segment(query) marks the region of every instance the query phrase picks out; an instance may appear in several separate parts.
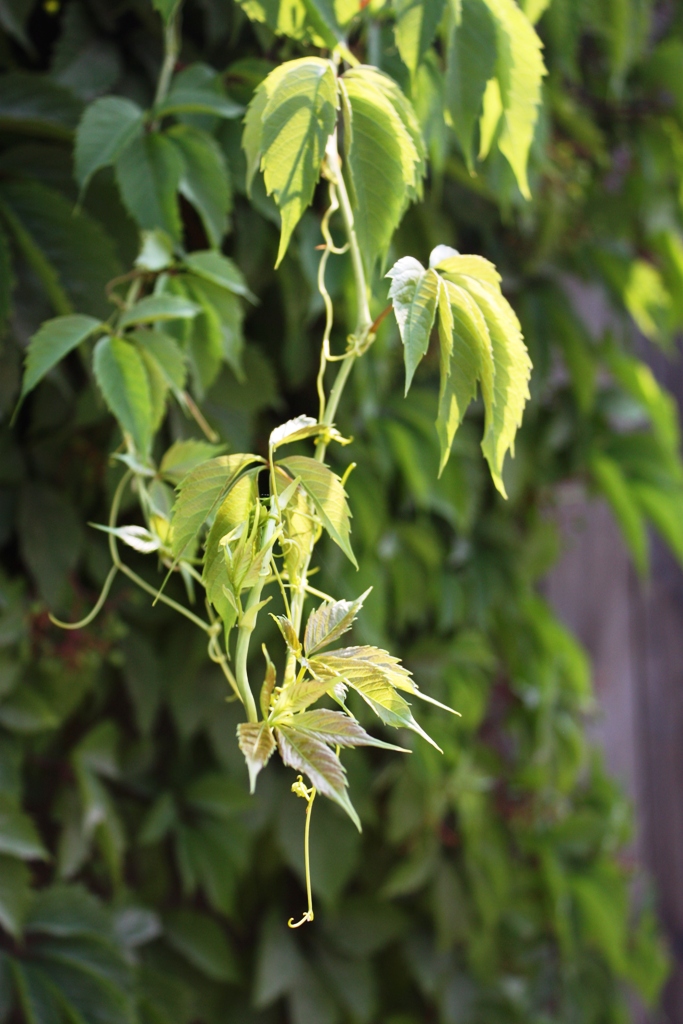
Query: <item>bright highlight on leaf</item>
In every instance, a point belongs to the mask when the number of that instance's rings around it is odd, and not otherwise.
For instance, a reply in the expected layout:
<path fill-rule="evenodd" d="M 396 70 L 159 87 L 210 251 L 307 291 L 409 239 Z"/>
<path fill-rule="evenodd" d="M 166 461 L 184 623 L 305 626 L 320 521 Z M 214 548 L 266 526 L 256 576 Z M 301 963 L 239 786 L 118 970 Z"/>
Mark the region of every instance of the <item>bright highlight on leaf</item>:
<path fill-rule="evenodd" d="M 495 143 L 512 168 L 520 191 L 527 200 L 531 198 L 528 181 L 527 164 L 541 101 L 541 83 L 546 72 L 542 57 L 542 44 L 527 16 L 514 0 L 463 0 L 458 6 L 449 42 L 446 93 L 449 113 L 468 167 L 474 169 L 475 127 L 479 123 L 478 157 L 484 160 Z"/>
<path fill-rule="evenodd" d="M 531 366 L 517 317 L 500 290 L 500 277 L 492 263 L 478 256 L 463 256 L 445 246 L 438 246 L 431 254 L 429 271 L 410 256 L 399 260 L 387 275 L 392 278 L 390 293 L 404 347 L 407 391 L 417 365 L 427 350 L 433 325 L 438 311 L 441 380 L 437 428 L 441 444 L 441 471 L 448 460 L 454 435 L 480 386 L 485 409 L 485 423 L 482 447 L 497 489 L 505 496 L 502 474 L 504 458 L 509 449 L 514 456 L 514 440 L 529 393 L 528 388 Z"/>
<path fill-rule="evenodd" d="M 286 251 L 292 232 L 312 199 L 315 186 L 319 179 L 327 141 L 335 126 L 338 101 L 335 71 L 330 61 L 311 57 L 288 62 L 275 69 L 259 86 L 247 112 L 243 142 L 247 158 L 249 181 L 259 167 L 263 171 L 267 193 L 273 195 L 282 216 L 282 230 L 276 265 L 280 263 Z"/>

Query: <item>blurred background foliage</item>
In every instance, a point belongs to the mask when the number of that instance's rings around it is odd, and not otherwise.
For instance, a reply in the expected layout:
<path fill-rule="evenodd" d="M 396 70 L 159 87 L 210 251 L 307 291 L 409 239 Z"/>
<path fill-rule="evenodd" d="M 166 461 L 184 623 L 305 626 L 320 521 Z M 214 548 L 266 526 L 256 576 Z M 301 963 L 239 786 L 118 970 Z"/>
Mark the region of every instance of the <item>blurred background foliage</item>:
<path fill-rule="evenodd" d="M 0 0 L 0 546 L 0 1020 L 33 1024 L 208 1024 L 373 1022 L 388 1024 L 609 1024 L 628 1020 L 634 1000 L 655 1007 L 668 969 L 653 896 L 630 857 L 631 810 L 585 737 L 585 720 L 595 709 L 586 657 L 538 593 L 559 551 L 551 510 L 568 486 L 602 494 L 610 503 L 641 574 L 647 575 L 649 523 L 683 559 L 683 473 L 676 408 L 642 361 L 644 338 L 670 352 L 683 316 L 683 9 L 671 0 L 527 0 L 521 6 L 539 29 L 548 70 L 530 162 L 531 202 L 523 199 L 508 163 L 494 145 L 471 173 L 460 143 L 447 23 L 441 3 L 334 4 L 351 18 L 351 50 L 391 74 L 414 100 L 432 162 L 425 200 L 406 214 L 391 253 L 425 258 L 439 242 L 489 257 L 500 269 L 533 358 L 532 397 L 506 477 L 508 503 L 494 493 L 478 448 L 480 408 L 468 415 L 440 481 L 434 415 L 439 360 L 430 352 L 407 399 L 402 398 L 402 352 L 394 320 L 385 320 L 372 350 L 356 367 L 338 426 L 355 440 L 349 483 L 358 573 L 328 544 L 322 573 L 348 598 L 374 587 L 355 635 L 401 655 L 425 690 L 463 712 L 461 721 L 427 711 L 420 718 L 445 755 L 417 742 L 408 758 L 359 750 L 345 758 L 363 835 L 331 805 L 316 805 L 311 831 L 316 923 L 301 933 L 284 927 L 303 905 L 302 805 L 288 792 L 292 774 L 273 764 L 249 799 L 244 763 L 234 738 L 239 712 L 192 628 L 121 579 L 98 620 L 82 631 L 66 634 L 49 623 L 47 609 L 74 619 L 89 609 L 109 569 L 106 539 L 86 525 L 104 521 L 121 470 L 108 460 L 120 437 L 83 360 L 74 352 L 39 385 L 10 427 L 20 388 L 22 349 L 44 318 L 73 311 L 107 316 L 106 284 L 129 269 L 137 255 L 139 228 L 164 227 L 192 252 L 222 242 L 259 300 L 243 321 L 233 309 L 230 347 L 191 358 L 191 391 L 211 426 L 232 451 L 264 451 L 270 429 L 287 416 L 316 411 L 315 372 L 324 312 L 316 283 L 322 201 L 306 213 L 277 275 L 278 214 L 260 186 L 246 200 L 240 121 L 181 109 L 172 133 L 203 138 L 202 181 L 168 185 L 151 156 L 142 197 L 118 167 L 97 172 L 80 202 L 73 172 L 73 133 L 88 103 L 110 92 L 149 108 L 163 55 L 162 22 L 148 0 Z M 285 7 L 274 0 L 186 0 L 177 72 L 242 107 L 272 65 L 307 50 L 307 41 L 273 34 Z M 352 278 L 345 257 L 332 258 L 327 276 L 337 313 L 334 342 L 343 347 Z M 415 12 L 439 25 L 433 44 L 412 46 L 408 25 Z M 165 443 L 200 433 L 177 408 L 160 431 Z M 386 306 L 387 282 L 377 277 L 373 310 Z M 263 620 L 253 651 L 270 634 Z M 130 562 L 147 579 L 147 561 Z"/>

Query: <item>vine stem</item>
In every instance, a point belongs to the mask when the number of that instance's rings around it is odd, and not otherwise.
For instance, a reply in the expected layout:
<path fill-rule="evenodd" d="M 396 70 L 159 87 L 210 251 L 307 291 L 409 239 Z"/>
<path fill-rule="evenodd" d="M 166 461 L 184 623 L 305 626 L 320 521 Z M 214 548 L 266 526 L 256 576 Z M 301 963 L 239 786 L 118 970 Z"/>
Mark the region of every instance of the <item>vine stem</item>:
<path fill-rule="evenodd" d="M 312 806 L 317 792 L 314 786 L 308 791 L 303 783 L 302 776 L 299 776 L 296 783 L 292 785 L 292 791 L 307 799 L 306 815 L 304 839 L 305 874 L 308 906 L 301 919 L 296 923 L 291 917 L 288 922 L 288 928 L 295 929 L 314 920 L 310 866 L 310 826 Z"/>
<path fill-rule="evenodd" d="M 164 31 L 164 57 L 157 84 L 154 100 L 154 108 L 162 103 L 168 92 L 172 76 L 178 59 L 180 46 L 178 28 L 178 16 L 180 4 L 178 4 L 169 19 Z"/>

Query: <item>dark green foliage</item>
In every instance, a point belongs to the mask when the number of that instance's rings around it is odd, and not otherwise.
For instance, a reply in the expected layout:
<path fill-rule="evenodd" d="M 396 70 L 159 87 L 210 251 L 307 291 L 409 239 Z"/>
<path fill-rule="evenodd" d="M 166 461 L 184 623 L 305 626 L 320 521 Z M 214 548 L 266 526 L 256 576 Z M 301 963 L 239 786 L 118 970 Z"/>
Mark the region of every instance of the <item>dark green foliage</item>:
<path fill-rule="evenodd" d="M 672 7 L 656 21 L 647 3 L 577 4 L 573 0 L 468 0 L 461 5 L 350 0 L 190 0 L 176 24 L 178 3 L 0 0 L 0 1024 L 615 1024 L 626 1019 L 626 990 L 656 1004 L 667 967 L 652 900 L 632 904 L 633 871 L 624 865 L 630 810 L 585 738 L 585 717 L 594 710 L 589 665 L 537 592 L 558 544 L 546 511 L 564 483 L 605 495 L 644 574 L 651 523 L 683 559 L 683 470 L 673 401 L 640 360 L 636 329 L 666 347 L 683 324 L 683 80 L 681 18 Z M 324 306 L 317 287 L 325 187 L 317 186 L 328 128 L 344 119 L 344 173 L 361 221 L 365 270 L 372 274 L 371 318 L 380 318 L 390 291 L 376 267 L 411 256 L 401 301 L 416 308 L 400 322 L 412 387 L 404 399 L 403 348 L 394 317 L 384 320 L 355 370 L 336 419 L 352 446 L 330 445 L 327 468 L 310 457 L 321 426 L 312 417 Z M 246 722 L 217 661 L 216 628 L 208 639 L 164 602 L 150 606 L 169 569 L 163 598 L 204 616 L 200 579 L 229 639 L 247 617 L 270 541 L 263 541 L 260 468 L 277 447 L 272 477 L 291 539 L 284 563 L 290 579 L 299 573 L 314 531 L 309 496 L 325 530 L 321 572 L 311 584 L 346 601 L 322 606 L 308 622 L 303 650 L 277 591 L 256 622 L 248 666 L 264 718 L 277 711 L 286 647 L 314 670 L 273 728 Z M 326 88 L 318 108 L 309 100 L 298 191 L 282 180 L 276 136 L 286 121 L 276 92 L 267 138 L 244 136 L 237 120 L 281 59 L 305 57 Z M 486 344 L 504 367 L 502 318 L 514 334 L 518 316 L 534 368 L 515 459 L 504 461 L 523 404 L 527 364 L 520 354 L 513 420 L 496 423 L 487 389 Z M 304 807 L 291 793 L 292 772 L 274 756 L 315 777 L 336 803 L 318 800 L 312 815 L 310 851 L 316 920 L 300 933 L 286 927 L 290 915 L 299 916 L 304 880 Z M 332 352 L 359 327 L 349 255 L 330 255 L 325 279 L 335 309 Z M 493 261 L 501 274 L 504 299 L 492 314 L 490 262 L 458 271 L 452 247 Z M 378 65 L 345 71 L 341 87 L 319 50 L 341 40 L 340 56 Z M 472 280 L 474 300 L 437 308 L 436 291 Z M 357 721 L 330 707 L 306 711 L 313 687 L 347 702 Z M 48 619 L 85 617 L 105 587 L 101 614 L 84 628 L 67 633 Z M 540 56 L 534 32 L 522 13 L 538 23 L 548 69 L 538 121 Z M 604 324 L 594 336 L 581 308 L 597 294 Z M 430 698 L 457 709 L 460 719 L 414 698 Z M 488 478 L 479 441 L 496 472 L 498 491 Z M 384 749 L 397 733 L 410 756 Z M 107 526 L 112 500 L 119 505 L 118 526 Z M 206 562 L 195 539 L 206 523 Z M 341 216 L 330 221 L 335 241 L 343 237 Z M 345 776 L 333 748 L 374 745 L 341 753 Z"/>

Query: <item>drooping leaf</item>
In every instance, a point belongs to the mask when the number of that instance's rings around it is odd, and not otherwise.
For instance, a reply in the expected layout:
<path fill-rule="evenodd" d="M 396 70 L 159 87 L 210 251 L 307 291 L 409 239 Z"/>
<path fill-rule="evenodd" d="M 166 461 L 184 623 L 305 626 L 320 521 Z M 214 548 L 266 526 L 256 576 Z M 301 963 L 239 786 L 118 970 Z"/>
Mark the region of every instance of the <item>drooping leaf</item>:
<path fill-rule="evenodd" d="M 239 746 L 246 760 L 249 776 L 251 794 L 255 791 L 256 780 L 259 773 L 267 763 L 275 749 L 275 742 L 272 730 L 266 722 L 256 723 L 247 722 L 239 724 L 237 732 Z"/>
<path fill-rule="evenodd" d="M 341 548 L 353 564 L 358 567 L 350 545 L 350 522 L 351 514 L 349 510 L 344 489 L 339 478 L 328 467 L 314 459 L 304 456 L 290 456 L 280 460 L 278 464 L 286 469 L 295 477 L 300 477 L 302 486 L 313 503 L 324 527 L 332 538 Z"/>
<path fill-rule="evenodd" d="M 287 62 L 277 68 L 259 85 L 247 116 L 244 145 L 250 165 L 255 166 L 259 152 L 267 193 L 274 196 L 282 217 L 282 230 L 276 266 L 280 263 L 286 251 L 292 232 L 312 199 L 315 186 L 319 178 L 327 142 L 334 128 L 338 103 L 336 80 L 333 65 L 327 60 L 311 57 Z"/>
<path fill-rule="evenodd" d="M 393 4 L 396 20 L 394 31 L 399 54 L 411 73 L 415 75 L 417 69 L 433 40 L 444 10 L 445 0 L 394 0 Z"/>
<path fill-rule="evenodd" d="M 87 106 L 77 129 L 74 160 L 76 178 L 82 190 L 86 188 L 92 176 L 100 169 L 114 164 L 119 156 L 132 141 L 141 135 L 143 128 L 144 113 L 138 105 L 125 97 L 115 96 L 107 96 L 96 100 Z"/>
<path fill-rule="evenodd" d="M 149 230 L 161 228 L 176 242 L 181 241 L 181 224 L 177 200 L 177 193 L 184 166 L 181 154 L 172 141 L 159 132 L 152 132 L 134 139 L 119 155 L 115 164 L 116 177 L 124 205 L 140 227 Z"/>
<path fill-rule="evenodd" d="M 418 196 L 424 171 L 424 148 L 417 120 L 408 102 L 393 81 L 374 68 L 361 67 L 348 70 L 340 80 L 344 101 L 342 105 L 346 161 L 344 168 L 355 204 L 355 227 L 366 267 L 370 273 L 378 260 L 384 256 L 407 203 Z"/>
<path fill-rule="evenodd" d="M 26 357 L 26 364 L 21 395 L 22 399 L 38 384 L 40 380 L 70 352 L 101 327 L 101 322 L 92 317 L 75 314 L 49 320 L 42 324 L 39 330 L 30 340 Z"/>
<path fill-rule="evenodd" d="M 131 325 L 183 319 L 193 319 L 200 311 L 198 305 L 180 296 L 162 294 L 147 296 L 123 312 L 119 320 L 119 329 L 123 330 Z"/>
<path fill-rule="evenodd" d="M 202 579 L 206 589 L 207 597 L 218 611 L 228 629 L 237 619 L 237 610 L 234 603 L 227 597 L 223 588 L 227 582 L 227 570 L 224 550 L 221 544 L 222 539 L 229 534 L 240 524 L 247 524 L 257 508 L 257 476 L 259 471 L 258 467 L 247 472 L 235 482 L 230 491 L 218 508 L 206 541 Z"/>
<path fill-rule="evenodd" d="M 290 726 L 284 725 L 276 730 L 279 751 L 284 764 L 306 774 L 312 784 L 319 792 L 338 803 L 346 812 L 360 832 L 361 827 L 359 818 L 349 799 L 345 772 L 338 758 L 325 742 L 308 733 L 301 732 Z"/>
<path fill-rule="evenodd" d="M 143 360 L 134 345 L 120 338 L 104 337 L 96 345 L 93 357 L 93 366 L 97 382 L 108 406 L 124 431 L 131 435 L 139 452 L 143 455 L 147 453 L 151 440 L 152 409 L 149 384 Z"/>
<path fill-rule="evenodd" d="M 324 603 L 311 613 L 307 622 L 304 638 L 304 646 L 307 657 L 312 655 L 332 643 L 350 629 L 371 588 L 367 589 L 359 598 L 352 602 L 344 600 Z"/>
<path fill-rule="evenodd" d="M 344 648 L 317 654 L 309 660 L 309 670 L 315 677 L 331 686 L 339 682 L 356 690 L 376 713 L 384 723 L 395 728 L 406 728 L 416 732 L 434 746 L 434 742 L 422 729 L 412 715 L 409 704 L 396 690 L 402 689 L 415 694 L 415 688 L 409 673 L 398 660 L 379 648 L 365 646 Z"/>
<path fill-rule="evenodd" d="M 402 749 L 371 736 L 356 720 L 345 713 L 326 709 L 315 709 L 294 715 L 289 719 L 278 720 L 278 728 L 286 724 L 296 729 L 299 733 L 307 734 L 328 744 L 342 747 L 373 746 L 385 749 L 398 750 Z"/>
<path fill-rule="evenodd" d="M 179 494 L 174 506 L 172 524 L 173 529 L 172 542 L 172 549 L 175 556 L 179 556 L 197 536 L 202 526 L 212 513 L 226 497 L 228 493 L 245 470 L 251 465 L 262 461 L 258 456 L 240 454 L 229 456 L 220 456 L 202 464 L 185 477 L 179 487 Z"/>
<path fill-rule="evenodd" d="M 168 131 L 167 136 L 181 151 L 183 162 L 183 169 L 178 186 L 181 194 L 190 202 L 200 215 L 210 244 L 218 248 L 227 229 L 228 215 L 232 205 L 232 197 L 228 169 L 222 150 L 214 138 L 206 133 L 188 125 L 178 125 Z"/>
<path fill-rule="evenodd" d="M 411 257 L 402 257 L 386 275 L 392 279 L 389 296 L 392 301 L 404 348 L 404 355 L 406 370 L 405 392 L 408 392 L 416 367 L 427 351 L 431 332 L 434 323 L 439 292 L 439 277 L 433 269 L 425 270 L 417 260 Z"/>
<path fill-rule="evenodd" d="M 481 0 L 462 0 L 459 16 L 452 29 L 448 45 L 448 60 L 445 87 L 446 100 L 452 124 L 469 168 L 473 166 L 473 144 L 474 130 L 481 113 L 485 89 L 495 70 L 497 50 L 495 21 L 487 5 Z"/>
<path fill-rule="evenodd" d="M 541 83 L 546 72 L 542 57 L 542 44 L 529 20 L 514 0 L 482 0 L 488 7 L 496 23 L 497 51 L 496 70 L 503 110 L 501 131 L 498 146 L 512 168 L 522 195 L 527 199 L 531 198 L 527 174 L 527 162 L 541 101 Z"/>

